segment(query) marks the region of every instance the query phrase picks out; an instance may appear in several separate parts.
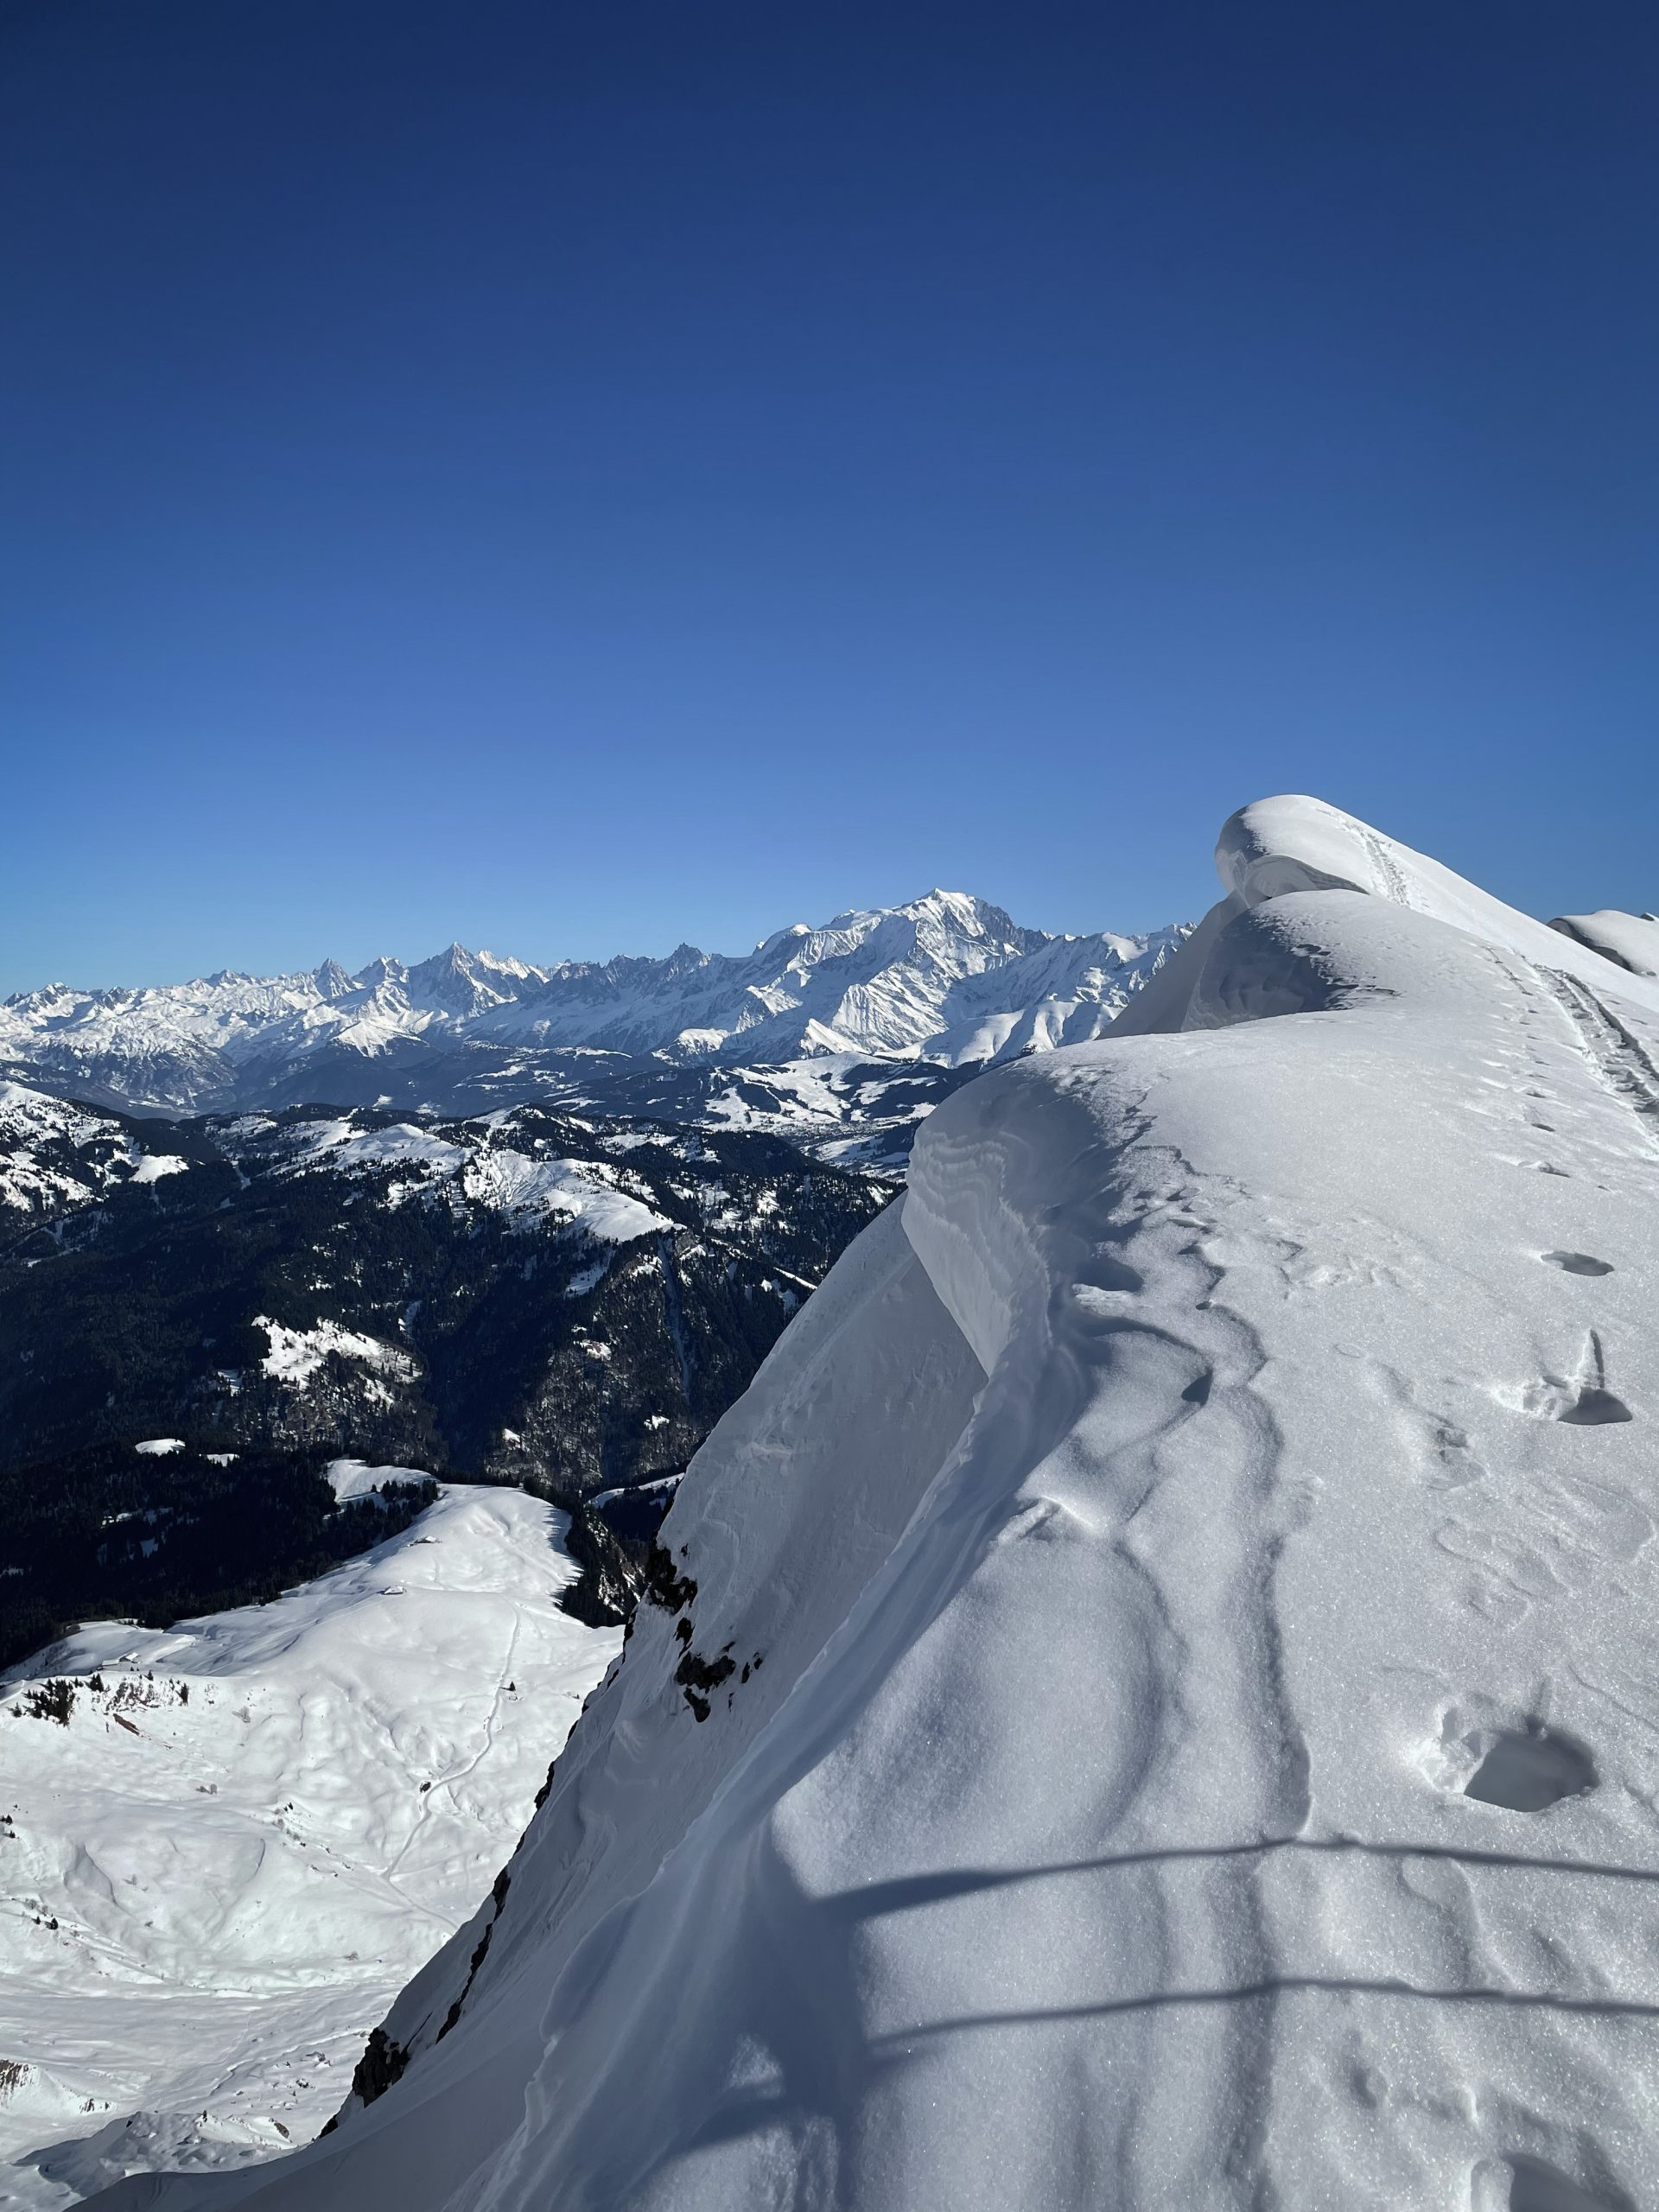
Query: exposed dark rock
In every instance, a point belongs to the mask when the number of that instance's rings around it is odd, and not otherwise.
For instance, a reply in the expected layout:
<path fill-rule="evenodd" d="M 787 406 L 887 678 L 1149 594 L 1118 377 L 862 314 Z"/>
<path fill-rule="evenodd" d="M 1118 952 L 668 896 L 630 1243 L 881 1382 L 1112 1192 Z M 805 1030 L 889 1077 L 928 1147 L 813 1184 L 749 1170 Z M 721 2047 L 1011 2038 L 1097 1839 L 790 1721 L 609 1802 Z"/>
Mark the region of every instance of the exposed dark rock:
<path fill-rule="evenodd" d="M 644 1596 L 671 1612 L 677 1612 L 695 1600 L 698 1586 L 693 1578 L 676 1572 L 671 1554 L 660 1544 L 652 1542 L 645 1563 Z"/>
<path fill-rule="evenodd" d="M 352 2090 L 365 2106 L 376 2101 L 397 2082 L 407 2067 L 410 2053 L 389 2037 L 382 2027 L 373 2029 L 353 2075 Z"/>
<path fill-rule="evenodd" d="M 711 1707 L 707 1693 L 717 1688 L 736 1671 L 735 1664 L 726 1650 L 709 1662 L 688 1648 L 676 1669 L 675 1679 L 682 1687 L 687 1702 L 699 1723 L 708 1718 Z"/>

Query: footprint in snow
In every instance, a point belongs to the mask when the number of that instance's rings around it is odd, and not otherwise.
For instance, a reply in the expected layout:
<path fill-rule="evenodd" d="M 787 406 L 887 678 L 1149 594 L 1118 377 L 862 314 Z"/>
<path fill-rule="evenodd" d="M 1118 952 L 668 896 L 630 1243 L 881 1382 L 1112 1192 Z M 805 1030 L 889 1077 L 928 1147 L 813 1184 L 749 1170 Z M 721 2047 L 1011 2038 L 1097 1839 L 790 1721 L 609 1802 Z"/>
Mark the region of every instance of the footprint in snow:
<path fill-rule="evenodd" d="M 1593 1331 L 1588 1332 L 1576 1367 L 1571 1377 L 1545 1374 L 1535 1382 L 1520 1387 L 1499 1386 L 1493 1392 L 1498 1402 L 1534 1419 L 1582 1426 L 1599 1426 L 1630 1422 L 1634 1417 L 1629 1406 L 1607 1388 L 1605 1355 L 1599 1334 Z"/>
<path fill-rule="evenodd" d="M 1472 2212 L 1635 2212 L 1631 2199 L 1614 2183 L 1587 2191 L 1553 2165 L 1529 2156 L 1512 2154 L 1505 2159 L 1484 2165 L 1476 2173 L 1471 2196 Z"/>
<path fill-rule="evenodd" d="M 1538 1255 L 1543 1263 L 1575 1275 L 1586 1277 L 1599 1277 L 1609 1274 L 1614 1271 L 1611 1263 L 1581 1252 L 1561 1249 L 1544 1252 Z"/>
<path fill-rule="evenodd" d="M 1436 1738 L 1427 1746 L 1421 1767 L 1430 1783 L 1446 1793 L 1512 1812 L 1539 1813 L 1569 1797 L 1585 1795 L 1598 1785 L 1599 1776 L 1591 1752 L 1580 1739 L 1535 1713 L 1506 1713 L 1489 1699 L 1473 1694 L 1445 1709 Z"/>
<path fill-rule="evenodd" d="M 1571 1738 L 1536 1722 L 1524 1728 L 1500 1731 L 1465 1784 L 1463 1794 L 1469 1798 L 1509 1810 L 1529 1813 L 1541 1811 L 1568 1796 L 1582 1795 L 1595 1787 L 1598 1777 L 1590 1754 Z"/>

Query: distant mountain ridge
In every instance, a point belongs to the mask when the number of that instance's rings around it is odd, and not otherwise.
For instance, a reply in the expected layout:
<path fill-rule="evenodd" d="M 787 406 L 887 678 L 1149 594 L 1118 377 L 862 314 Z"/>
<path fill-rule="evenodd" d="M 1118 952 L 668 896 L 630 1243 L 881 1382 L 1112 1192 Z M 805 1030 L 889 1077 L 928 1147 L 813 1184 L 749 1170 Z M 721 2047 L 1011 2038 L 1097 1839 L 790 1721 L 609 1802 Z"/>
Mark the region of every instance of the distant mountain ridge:
<path fill-rule="evenodd" d="M 537 965 L 457 944 L 414 966 L 380 957 L 353 976 L 331 958 L 315 970 L 264 979 L 226 971 L 180 985 L 91 990 L 56 984 L 12 996 L 0 1006 L 0 1074 L 140 1111 L 211 1110 L 361 1095 L 369 1063 L 396 1064 L 414 1084 L 456 1056 L 494 1056 L 502 1075 L 524 1074 L 551 1054 L 597 1052 L 684 1066 L 709 1064 L 771 1066 L 839 1053 L 864 1060 L 926 1059 L 947 1066 L 975 1065 L 1095 1037 L 1186 936 L 1180 925 L 1145 935 L 1053 935 L 1015 924 L 1001 909 L 969 894 L 937 890 L 898 907 L 846 912 L 817 929 L 798 924 L 772 933 L 746 956 L 711 955 L 684 944 L 665 957 Z M 458 1071 L 446 1064 L 437 1091 L 448 1097 Z"/>

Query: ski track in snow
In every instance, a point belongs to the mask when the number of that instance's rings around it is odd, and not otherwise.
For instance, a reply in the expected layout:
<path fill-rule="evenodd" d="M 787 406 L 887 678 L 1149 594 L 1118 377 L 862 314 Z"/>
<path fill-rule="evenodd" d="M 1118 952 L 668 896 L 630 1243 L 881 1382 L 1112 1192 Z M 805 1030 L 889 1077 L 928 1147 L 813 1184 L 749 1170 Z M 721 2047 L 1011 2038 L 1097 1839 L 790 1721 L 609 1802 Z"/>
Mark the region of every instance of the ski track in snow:
<path fill-rule="evenodd" d="M 1409 910 L 1418 905 L 1404 873 L 1395 860 L 1389 849 L 1389 842 L 1364 825 L 1356 825 L 1359 842 L 1376 868 L 1388 897 Z"/>
<path fill-rule="evenodd" d="M 1577 1033 L 1582 1049 L 1596 1076 L 1616 1095 L 1626 1100 L 1643 1117 L 1643 1132 L 1647 1141 L 1659 1150 L 1659 1067 L 1624 1023 L 1590 989 L 1571 976 L 1546 970 L 1540 976 Z"/>

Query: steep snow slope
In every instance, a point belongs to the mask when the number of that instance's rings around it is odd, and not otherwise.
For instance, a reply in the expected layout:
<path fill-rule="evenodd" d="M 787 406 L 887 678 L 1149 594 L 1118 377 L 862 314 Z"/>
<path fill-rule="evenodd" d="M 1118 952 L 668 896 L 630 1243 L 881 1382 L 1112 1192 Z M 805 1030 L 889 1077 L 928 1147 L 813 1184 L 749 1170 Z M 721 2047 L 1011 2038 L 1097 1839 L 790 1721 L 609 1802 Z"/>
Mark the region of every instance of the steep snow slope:
<path fill-rule="evenodd" d="M 857 2208 L 857 2212 L 1342 2206 L 1344 2212 L 1606 2212 L 1659 2201 L 1659 1565 L 1654 1274 L 1659 1243 L 1659 989 L 1316 801 L 1250 807 L 1222 834 L 1223 904 L 1110 1037 L 1003 1068 L 957 1091 L 924 1125 L 906 1196 L 855 1243 L 695 1461 L 664 1525 L 652 1605 L 566 1751 L 504 1892 L 404 1992 L 386 2025 L 408 2070 L 323 2142 L 248 2177 L 126 2185 L 106 2205 L 359 2212 Z"/>
<path fill-rule="evenodd" d="M 14 1681 L 0 1707 L 0 1866 L 7 1899 L 0 1930 L 0 2205 L 65 2205 L 125 2171 L 156 2164 L 232 2165 L 312 2136 L 340 2101 L 368 2031 L 392 1993 L 474 1908 L 513 1845 L 553 1755 L 620 1639 L 574 1622 L 556 1603 L 574 1570 L 555 1541 L 563 1517 L 518 1492 L 451 1488 L 410 1529 L 360 1560 L 264 1607 L 207 1617 L 167 1633 L 99 1623 L 37 1657 L 32 1673 L 74 1685 L 53 1719 L 40 1681 Z M 349 1495 L 395 1471 L 340 1463 L 335 1488 Z"/>
<path fill-rule="evenodd" d="M 710 956 L 684 944 L 664 960 L 627 958 L 539 968 L 455 946 L 413 969 L 382 958 L 352 977 L 332 960 L 314 972 L 264 980 L 226 973 L 168 988 L 79 992 L 58 984 L 0 1004 L 0 1068 L 59 1091 L 149 1112 L 288 1103 L 372 1103 L 383 1093 L 362 1088 L 367 1067 L 397 1100 L 410 1081 L 420 1085 L 410 1103 L 462 1110 L 482 1074 L 509 1103 L 571 1073 L 559 1056 L 594 1051 L 696 1063 L 713 1058 L 772 1065 L 832 1052 L 880 1058 L 977 1059 L 1095 1033 L 1182 938 L 1178 928 L 1145 937 L 1056 937 L 1016 925 L 1001 910 L 966 894 L 937 891 L 899 908 L 847 912 L 818 930 L 798 925 L 776 932 L 746 957 Z"/>

